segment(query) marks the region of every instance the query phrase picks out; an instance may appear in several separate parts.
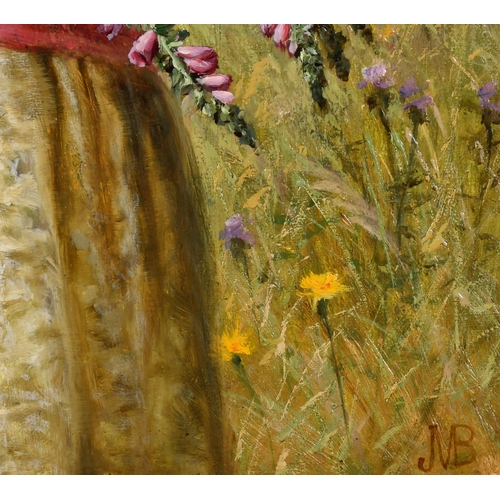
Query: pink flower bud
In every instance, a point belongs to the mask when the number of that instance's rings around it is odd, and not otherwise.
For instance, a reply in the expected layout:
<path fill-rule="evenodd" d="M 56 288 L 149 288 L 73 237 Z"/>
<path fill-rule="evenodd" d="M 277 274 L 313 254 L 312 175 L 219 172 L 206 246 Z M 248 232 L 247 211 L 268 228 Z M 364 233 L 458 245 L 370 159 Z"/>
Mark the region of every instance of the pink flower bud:
<path fill-rule="evenodd" d="M 217 90 L 212 92 L 213 97 L 221 102 L 225 104 L 228 104 L 232 102 L 235 98 L 235 96 L 230 92 Z"/>
<path fill-rule="evenodd" d="M 208 59 L 184 59 L 185 62 L 190 72 L 204 75 L 208 75 L 214 73 L 218 66 L 218 60 L 216 55 L 215 57 Z"/>
<path fill-rule="evenodd" d="M 288 48 L 289 54 L 290 56 L 294 56 L 298 48 L 298 46 L 296 42 L 295 41 L 291 41 L 289 44 Z"/>
<path fill-rule="evenodd" d="M 285 50 L 287 47 L 287 43 L 290 38 L 291 32 L 291 24 L 278 24 L 274 32 L 274 37 L 273 37 L 275 45 L 281 49 L 281 50 Z"/>
<path fill-rule="evenodd" d="M 218 58 L 214 49 L 210 47 L 182 46 L 177 49 L 175 55 L 184 59 L 184 61 L 190 72 L 206 75 L 214 73 L 218 66 Z"/>
<path fill-rule="evenodd" d="M 118 34 L 121 29 L 123 25 L 121 24 L 103 24 L 99 26 L 97 30 L 99 33 L 107 35 L 108 39 L 111 40 Z"/>
<path fill-rule="evenodd" d="M 200 46 L 180 46 L 174 54 L 178 56 L 185 59 L 209 59 L 217 56 L 217 55 L 214 49 L 210 47 Z"/>
<path fill-rule="evenodd" d="M 154 57 L 158 54 L 159 48 L 156 32 L 149 30 L 136 40 L 133 42 L 133 46 L 128 55 L 130 62 L 140 67 L 144 67 L 151 64 Z"/>
<path fill-rule="evenodd" d="M 198 83 L 202 85 L 204 89 L 211 92 L 216 91 L 227 91 L 230 86 L 232 82 L 232 78 L 230 75 L 220 74 L 212 74 L 214 75 L 205 76 L 197 79 Z"/>
<path fill-rule="evenodd" d="M 262 24 L 260 25 L 263 35 L 269 38 L 271 38 L 274 34 L 275 30 L 278 25 L 276 24 Z"/>

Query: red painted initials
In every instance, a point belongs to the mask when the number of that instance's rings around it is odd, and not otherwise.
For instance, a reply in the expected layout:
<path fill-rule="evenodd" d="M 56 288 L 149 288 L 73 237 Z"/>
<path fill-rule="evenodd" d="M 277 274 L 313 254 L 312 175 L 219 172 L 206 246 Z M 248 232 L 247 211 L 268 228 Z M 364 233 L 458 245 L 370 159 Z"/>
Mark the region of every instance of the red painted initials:
<path fill-rule="evenodd" d="M 475 460 L 476 455 L 475 450 L 471 444 L 474 437 L 474 430 L 469 426 L 461 424 L 451 424 L 450 437 L 448 445 L 446 459 L 443 454 L 443 444 L 438 427 L 438 425 L 429 425 L 430 437 L 430 455 L 428 468 L 424 467 L 425 457 L 420 457 L 418 461 L 418 468 L 424 472 L 429 472 L 433 469 L 435 456 L 435 443 L 437 443 L 439 453 L 439 457 L 442 467 L 447 470 L 450 460 L 453 446 L 454 458 L 454 465 L 457 467 L 471 463 Z M 468 448 L 469 452 L 469 457 L 464 460 L 459 460 L 458 447 Z M 457 438 L 457 429 L 465 428 L 469 433 L 469 438 L 465 440 Z"/>

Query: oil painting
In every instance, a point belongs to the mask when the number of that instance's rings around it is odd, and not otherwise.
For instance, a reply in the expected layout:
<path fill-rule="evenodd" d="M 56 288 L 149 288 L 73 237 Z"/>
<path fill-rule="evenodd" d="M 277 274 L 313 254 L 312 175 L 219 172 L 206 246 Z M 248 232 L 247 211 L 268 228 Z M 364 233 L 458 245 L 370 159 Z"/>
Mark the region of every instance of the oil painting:
<path fill-rule="evenodd" d="M 0 35 L 0 473 L 30 475 L 491 475 L 500 473 L 499 371 L 500 319 L 500 26 L 471 24 L 3 24 Z"/>

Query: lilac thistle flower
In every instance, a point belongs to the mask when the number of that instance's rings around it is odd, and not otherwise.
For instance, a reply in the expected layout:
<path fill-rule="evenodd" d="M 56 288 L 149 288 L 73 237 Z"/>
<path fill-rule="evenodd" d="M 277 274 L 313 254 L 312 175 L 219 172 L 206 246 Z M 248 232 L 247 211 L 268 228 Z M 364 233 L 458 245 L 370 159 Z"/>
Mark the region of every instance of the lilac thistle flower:
<path fill-rule="evenodd" d="M 479 98 L 483 100 L 484 99 L 490 99 L 496 94 L 497 90 L 494 82 L 490 81 L 480 88 L 477 93 Z"/>
<path fill-rule="evenodd" d="M 496 86 L 494 82 L 489 82 L 478 90 L 477 94 L 480 99 L 480 103 L 481 107 L 485 110 L 491 110 L 495 112 L 500 112 L 500 102 L 496 103 L 492 103 L 490 100 L 497 92 Z"/>
<path fill-rule="evenodd" d="M 102 24 L 96 29 L 99 33 L 107 35 L 107 38 L 111 41 L 118 34 L 121 29 L 123 25 L 121 24 Z"/>
<path fill-rule="evenodd" d="M 236 214 L 231 217 L 225 222 L 225 229 L 220 232 L 220 239 L 225 240 L 225 248 L 229 250 L 232 240 L 241 240 L 247 243 L 252 247 L 255 243 L 255 239 L 254 235 L 247 230 L 243 221 L 243 216 Z"/>
<path fill-rule="evenodd" d="M 409 109 L 413 107 L 419 110 L 424 111 L 425 111 L 428 105 L 435 105 L 434 101 L 433 101 L 432 97 L 428 96 L 424 96 L 420 98 L 412 101 L 404 105 L 403 108 L 405 110 Z"/>
<path fill-rule="evenodd" d="M 393 85 L 392 79 L 386 77 L 386 64 L 383 62 L 381 62 L 372 66 L 363 68 L 362 72 L 364 79 L 358 83 L 358 89 L 362 89 L 369 83 L 379 88 L 386 89 Z"/>
<path fill-rule="evenodd" d="M 422 89 L 417 85 L 414 77 L 412 76 L 402 85 L 399 91 L 400 95 L 405 99 L 421 91 Z"/>
<path fill-rule="evenodd" d="M 500 102 L 496 103 L 492 103 L 488 100 L 482 100 L 481 103 L 482 108 L 484 109 L 488 109 L 498 113 L 499 111 L 500 113 Z"/>

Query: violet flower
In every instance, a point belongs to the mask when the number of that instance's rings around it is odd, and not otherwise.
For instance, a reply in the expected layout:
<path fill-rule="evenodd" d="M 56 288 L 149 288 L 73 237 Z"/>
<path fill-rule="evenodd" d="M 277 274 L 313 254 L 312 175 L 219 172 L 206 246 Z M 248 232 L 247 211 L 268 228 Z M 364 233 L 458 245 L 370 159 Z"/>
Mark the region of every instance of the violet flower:
<path fill-rule="evenodd" d="M 497 92 L 496 86 L 494 82 L 489 82 L 478 90 L 477 94 L 480 99 L 480 104 L 482 108 L 486 110 L 488 109 L 496 112 L 500 112 L 500 102 L 496 103 L 492 103 L 490 100 Z"/>
<path fill-rule="evenodd" d="M 190 72 L 202 75 L 208 75 L 214 73 L 218 66 L 218 58 L 214 49 L 210 47 L 196 46 L 183 46 L 178 48 L 175 54 L 183 59 Z"/>
<path fill-rule="evenodd" d="M 412 101 L 404 105 L 403 108 L 405 110 L 409 109 L 413 107 L 419 110 L 424 111 L 425 111 L 428 105 L 434 105 L 434 102 L 431 96 L 424 96 L 420 98 Z"/>
<path fill-rule="evenodd" d="M 225 229 L 220 232 L 220 239 L 225 240 L 225 249 L 230 249 L 232 240 L 240 240 L 247 243 L 251 246 L 255 245 L 255 239 L 254 235 L 247 230 L 243 221 L 243 216 L 236 214 L 231 217 L 225 222 Z"/>
<path fill-rule="evenodd" d="M 399 91 L 400 95 L 405 99 L 421 91 L 422 89 L 417 85 L 414 77 L 412 76 L 402 85 Z"/>
<path fill-rule="evenodd" d="M 109 40 L 113 40 L 114 37 L 118 34 L 121 29 L 123 25 L 121 24 L 101 24 L 97 29 L 98 33 L 105 34 Z"/>
<path fill-rule="evenodd" d="M 220 74 L 213 74 L 198 78 L 197 81 L 202 85 L 205 90 L 210 92 L 217 91 L 227 91 L 232 83 L 232 78 L 230 75 Z"/>
<path fill-rule="evenodd" d="M 386 89 L 393 85 L 392 80 L 386 77 L 386 66 L 384 62 L 381 62 L 370 67 L 366 67 L 362 69 L 362 72 L 364 79 L 357 84 L 358 89 L 363 89 L 369 82 L 376 87 L 383 89 Z"/>
<path fill-rule="evenodd" d="M 140 67 L 144 67 L 151 64 L 154 57 L 158 54 L 159 48 L 156 32 L 148 30 L 135 41 L 133 42 L 133 46 L 128 55 L 130 62 Z"/>
<path fill-rule="evenodd" d="M 483 100 L 484 99 L 490 99 L 495 95 L 497 91 L 495 83 L 492 81 L 490 81 L 480 88 L 477 93 L 479 98 Z"/>
<path fill-rule="evenodd" d="M 491 110 L 495 112 L 500 112 L 500 102 L 496 103 L 491 103 L 490 101 L 486 100 L 482 100 L 481 103 L 482 108 Z"/>

